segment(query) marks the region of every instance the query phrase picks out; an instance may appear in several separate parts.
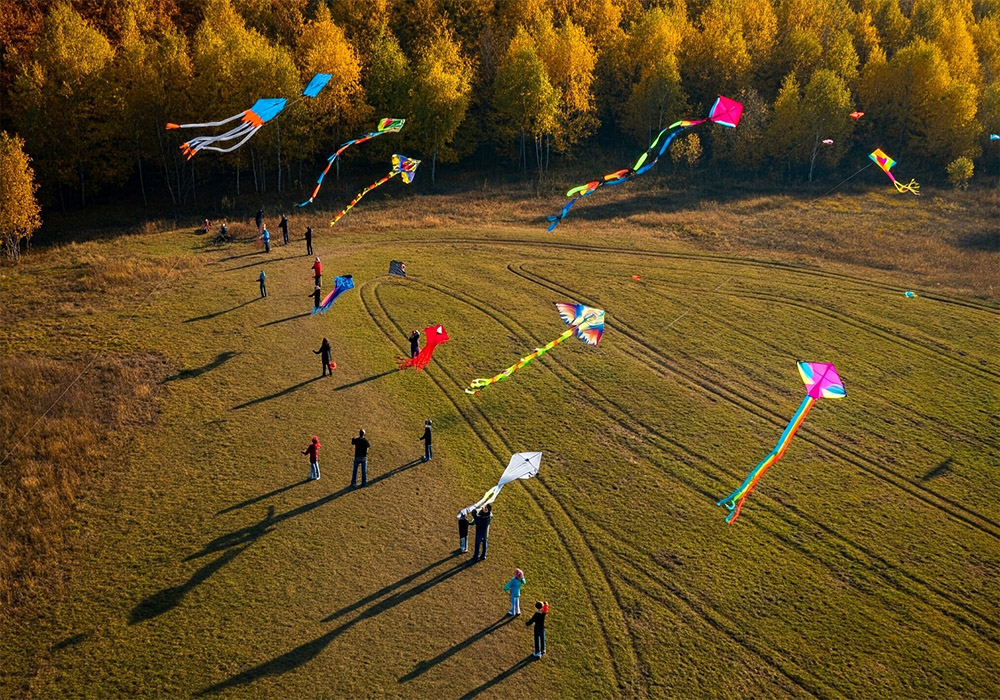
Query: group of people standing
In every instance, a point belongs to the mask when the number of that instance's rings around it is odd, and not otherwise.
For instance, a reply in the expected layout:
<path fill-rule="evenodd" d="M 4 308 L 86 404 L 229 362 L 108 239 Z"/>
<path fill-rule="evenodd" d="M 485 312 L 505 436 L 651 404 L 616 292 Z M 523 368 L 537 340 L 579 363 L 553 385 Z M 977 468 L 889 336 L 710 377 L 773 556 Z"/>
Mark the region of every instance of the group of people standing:
<path fill-rule="evenodd" d="M 259 208 L 255 215 L 255 222 L 257 229 L 258 238 L 263 242 L 266 254 L 270 252 L 270 234 L 264 222 L 264 213 L 263 208 Z M 281 212 L 278 227 L 282 234 L 283 245 L 288 245 L 290 241 L 289 234 L 289 220 L 285 214 Z M 304 236 L 306 244 L 307 250 L 307 255 L 313 255 L 312 238 L 312 229 L 308 225 Z M 223 236 L 225 236 L 225 225 L 223 225 Z"/>

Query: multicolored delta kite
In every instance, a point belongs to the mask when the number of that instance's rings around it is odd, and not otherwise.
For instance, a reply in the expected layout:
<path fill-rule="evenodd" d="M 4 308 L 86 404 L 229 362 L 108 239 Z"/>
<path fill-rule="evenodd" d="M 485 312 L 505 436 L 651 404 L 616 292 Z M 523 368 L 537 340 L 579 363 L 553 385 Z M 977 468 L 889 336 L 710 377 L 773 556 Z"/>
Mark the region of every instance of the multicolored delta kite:
<path fill-rule="evenodd" d="M 331 227 L 335 224 L 351 209 L 370 191 L 378 187 L 397 175 L 401 175 L 404 183 L 408 185 L 413 181 L 417 169 L 421 161 L 409 158 L 395 153 L 392 157 L 392 166 L 390 171 L 387 175 L 365 188 L 339 213 L 335 217 L 330 223 Z"/>
<path fill-rule="evenodd" d="M 916 181 L 911 179 L 910 183 L 904 185 L 897 181 L 890 170 L 897 163 L 879 148 L 869 154 L 869 157 L 889 178 L 900 193 L 907 191 L 919 196 L 919 185 Z"/>
<path fill-rule="evenodd" d="M 472 395 L 478 394 L 486 387 L 508 378 L 515 372 L 549 351 L 565 340 L 574 335 L 588 345 L 597 346 L 602 336 L 604 328 L 605 311 L 580 304 L 556 303 L 562 320 L 570 326 L 563 334 L 543 347 L 539 348 L 502 372 L 488 379 L 480 378 L 474 379 L 464 391 Z"/>
<path fill-rule="evenodd" d="M 847 393 L 833 363 L 811 363 L 798 361 L 798 370 L 807 390 L 806 395 L 780 437 L 776 446 L 750 473 L 741 486 L 724 499 L 719 501 L 717 505 L 726 507 L 730 512 L 726 518 L 726 523 L 732 523 L 738 518 L 745 500 L 765 472 L 781 458 L 814 403 L 820 398 L 843 399 Z"/>
<path fill-rule="evenodd" d="M 242 121 L 239 125 L 222 134 L 195 137 L 179 147 L 189 160 L 200 150 L 210 150 L 224 153 L 236 150 L 254 135 L 264 124 L 278 116 L 285 109 L 287 102 L 285 98 L 261 98 L 251 108 L 221 121 L 200 123 L 182 124 L 166 123 L 167 130 L 221 126 L 236 120 Z M 306 97 L 315 98 L 331 78 L 331 74 L 319 73 L 312 78 L 299 99 Z"/>
<path fill-rule="evenodd" d="M 437 325 L 424 328 L 425 346 L 415 357 L 409 358 L 397 357 L 397 362 L 400 370 L 412 367 L 419 371 L 425 368 L 429 363 L 436 347 L 450 340 L 449 336 L 442 325 Z"/>
<path fill-rule="evenodd" d="M 395 133 L 400 131 L 403 127 L 405 123 L 405 119 L 386 118 L 382 118 L 379 123 L 376 131 L 367 133 L 362 136 L 347 142 L 341 145 L 334 154 L 329 157 L 327 165 L 319 177 L 314 190 L 308 200 L 296 206 L 303 207 L 313 202 L 319 191 L 325 177 L 334 163 L 346 149 L 353 145 L 363 143 L 368 140 L 387 133 Z"/>
<path fill-rule="evenodd" d="M 573 188 L 567 191 L 566 196 L 571 198 L 558 215 L 546 217 L 550 224 L 547 230 L 551 232 L 567 215 L 572 207 L 579 198 L 591 195 L 601 187 L 621 184 L 636 176 L 644 173 L 656 165 L 676 136 L 686 129 L 711 121 L 727 127 L 734 128 L 738 125 L 743 109 L 743 104 L 720 95 L 710 110 L 708 117 L 697 120 L 684 120 L 676 122 L 661 131 L 647 149 L 631 168 L 622 169 L 608 174 L 597 180 Z"/>
<path fill-rule="evenodd" d="M 532 478 L 538 474 L 540 468 L 541 452 L 523 452 L 512 455 L 508 465 L 499 480 L 497 485 L 489 489 L 482 498 L 474 504 L 462 510 L 459 516 L 463 516 L 470 512 L 476 512 L 485 505 L 493 503 L 503 486 L 515 480 Z"/>
<path fill-rule="evenodd" d="M 325 312 L 330 308 L 335 300 L 344 292 L 354 288 L 353 275 L 335 276 L 333 290 L 322 300 L 320 306 L 313 309 L 312 313 Z"/>

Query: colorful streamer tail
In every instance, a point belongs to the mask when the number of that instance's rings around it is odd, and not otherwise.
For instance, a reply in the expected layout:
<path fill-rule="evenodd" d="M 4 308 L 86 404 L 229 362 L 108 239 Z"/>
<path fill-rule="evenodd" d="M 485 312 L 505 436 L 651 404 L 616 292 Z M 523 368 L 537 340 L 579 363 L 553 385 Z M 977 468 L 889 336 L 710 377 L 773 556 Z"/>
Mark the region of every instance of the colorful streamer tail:
<path fill-rule="evenodd" d="M 481 392 L 482 390 L 491 385 L 509 378 L 512 374 L 528 364 L 535 359 L 543 355 L 565 340 L 573 336 L 576 332 L 576 328 L 571 327 L 558 337 L 541 348 L 537 348 L 534 352 L 522 358 L 516 363 L 502 372 L 490 378 L 478 378 L 471 381 L 470 387 L 465 389 L 466 394 L 475 395 Z"/>
<path fill-rule="evenodd" d="M 330 227 L 334 225 L 349 211 L 369 192 L 387 182 L 393 177 L 399 174 L 399 171 L 394 171 L 389 173 L 380 179 L 363 189 L 342 211 L 338 213 L 330 223 Z"/>

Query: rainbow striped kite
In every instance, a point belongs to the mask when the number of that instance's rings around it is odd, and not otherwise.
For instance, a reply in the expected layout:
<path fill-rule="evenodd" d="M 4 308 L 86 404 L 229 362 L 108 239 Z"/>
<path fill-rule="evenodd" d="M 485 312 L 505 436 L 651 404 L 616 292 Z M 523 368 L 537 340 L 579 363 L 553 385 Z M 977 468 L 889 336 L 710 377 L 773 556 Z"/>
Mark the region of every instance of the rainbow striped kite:
<path fill-rule="evenodd" d="M 556 303 L 562 320 L 570 326 L 563 334 L 543 347 L 539 348 L 499 374 L 487 379 L 478 378 L 473 380 L 465 392 L 472 395 L 477 394 L 488 386 L 509 378 L 513 373 L 549 351 L 563 341 L 574 335 L 588 345 L 597 346 L 602 336 L 604 328 L 605 311 L 580 304 Z"/>
<path fill-rule="evenodd" d="M 726 523 L 732 523 L 738 518 L 746 498 L 766 471 L 781 458 L 815 401 L 820 398 L 844 398 L 847 393 L 833 363 L 811 363 L 798 361 L 799 372 L 806 387 L 807 393 L 773 449 L 750 473 L 741 486 L 724 499 L 719 501 L 717 505 L 726 507 L 730 512 L 726 518 Z"/>
<path fill-rule="evenodd" d="M 919 185 L 916 181 L 911 179 L 910 183 L 904 185 L 897 181 L 890 171 L 892 167 L 896 164 L 896 161 L 883 152 L 880 148 L 879 147 L 868 156 L 886 174 L 900 193 L 907 191 L 919 196 Z"/>

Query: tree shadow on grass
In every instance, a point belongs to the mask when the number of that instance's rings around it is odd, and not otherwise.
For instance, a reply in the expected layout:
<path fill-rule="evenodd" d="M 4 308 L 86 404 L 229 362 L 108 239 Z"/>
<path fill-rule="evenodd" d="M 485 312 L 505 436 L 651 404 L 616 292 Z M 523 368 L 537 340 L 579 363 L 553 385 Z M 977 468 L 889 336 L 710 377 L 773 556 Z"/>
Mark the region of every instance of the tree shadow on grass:
<path fill-rule="evenodd" d="M 1000 230 L 972 233 L 961 237 L 955 243 L 956 247 L 963 249 L 970 250 L 992 252 L 1000 252 Z"/>
<path fill-rule="evenodd" d="M 217 368 L 240 353 L 235 351 L 226 351 L 217 355 L 215 359 L 203 366 L 196 368 L 180 370 L 177 374 L 173 375 L 162 380 L 160 383 L 163 384 L 173 381 L 193 378 Z"/>
<path fill-rule="evenodd" d="M 498 630 L 514 620 L 514 616 L 504 615 L 502 618 L 488 625 L 465 640 L 453 646 L 431 659 L 418 663 L 412 671 L 398 679 L 398 683 L 406 683 L 416 678 L 440 663 L 474 643 Z"/>
<path fill-rule="evenodd" d="M 459 698 L 459 700 L 470 700 L 506 679 L 537 660 L 536 658 L 529 654 L 529 655 L 517 662 L 509 668 L 483 684 L 471 690 Z"/>
<path fill-rule="evenodd" d="M 333 391 L 339 391 L 351 388 L 398 372 L 398 368 L 394 368 L 381 373 L 369 376 L 353 382 L 335 387 Z"/>
<path fill-rule="evenodd" d="M 292 320 L 305 317 L 312 315 L 310 312 L 303 313 L 272 321 L 261 324 L 256 327 L 261 328 L 286 322 Z"/>
<path fill-rule="evenodd" d="M 318 376 L 314 377 L 287 388 L 279 391 L 270 395 L 258 398 L 233 407 L 231 410 L 238 410 L 271 400 L 294 392 L 322 378 Z"/>
<path fill-rule="evenodd" d="M 454 576 L 469 566 L 468 561 L 462 561 L 426 581 L 392 595 L 366 609 L 357 616 L 324 634 L 289 651 L 259 665 L 235 675 L 228 679 L 199 691 L 196 695 L 201 696 L 217 693 L 228 688 L 249 684 L 267 676 L 279 676 L 299 668 L 316 657 L 335 639 L 361 621 L 374 617 L 423 593 L 442 582 Z M 416 577 L 442 563 L 439 561 L 415 574 L 411 575 L 350 607 L 355 609 L 364 605 L 368 601 L 375 600 L 385 591 L 391 591 L 412 580 Z"/>
<path fill-rule="evenodd" d="M 951 470 L 952 457 L 950 457 L 945 460 L 925 473 L 925 474 L 921 476 L 920 480 L 924 482 L 943 475 Z"/>
<path fill-rule="evenodd" d="M 209 320 L 242 308 L 259 300 L 262 297 L 255 297 L 236 306 L 223 310 L 196 317 L 189 318 L 183 321 L 183 323 L 189 323 L 206 320 Z"/>
<path fill-rule="evenodd" d="M 216 514 L 219 515 L 243 508 L 279 494 L 290 490 L 302 485 L 309 483 L 310 479 L 303 479 L 303 480 L 278 488 L 267 493 L 256 496 L 218 511 Z"/>

